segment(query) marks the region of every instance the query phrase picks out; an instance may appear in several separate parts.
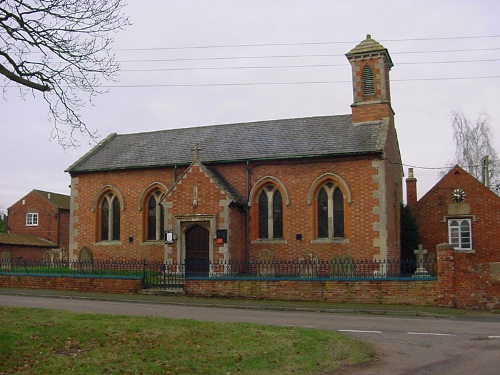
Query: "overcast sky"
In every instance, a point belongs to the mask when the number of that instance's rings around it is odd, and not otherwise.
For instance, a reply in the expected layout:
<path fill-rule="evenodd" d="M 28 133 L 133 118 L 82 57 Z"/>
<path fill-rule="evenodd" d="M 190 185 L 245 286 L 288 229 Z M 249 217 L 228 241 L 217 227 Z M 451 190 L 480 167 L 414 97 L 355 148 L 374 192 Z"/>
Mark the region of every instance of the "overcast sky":
<path fill-rule="evenodd" d="M 392 100 L 405 174 L 409 166 L 414 166 L 420 197 L 439 180 L 439 169 L 452 161 L 454 153 L 451 112 L 456 110 L 475 120 L 483 110 L 490 115 L 496 151 L 500 153 L 500 4 L 499 0 L 379 1 L 316 1 L 312 0 L 252 1 L 131 0 L 124 10 L 134 24 L 116 35 L 114 48 L 122 69 L 117 82 L 108 82 L 109 92 L 97 98 L 81 112 L 90 129 L 98 130 L 103 138 L 111 133 L 133 133 L 205 125 L 350 113 L 352 99 L 351 70 L 345 54 L 369 34 L 388 49 L 394 63 L 391 73 Z M 0 211 L 5 210 L 33 189 L 69 194 L 70 176 L 63 171 L 90 149 L 86 139 L 82 139 L 80 148 L 65 151 L 55 142 L 49 140 L 52 127 L 45 102 L 39 93 L 21 99 L 16 88 L 8 88 L 0 102 Z"/>

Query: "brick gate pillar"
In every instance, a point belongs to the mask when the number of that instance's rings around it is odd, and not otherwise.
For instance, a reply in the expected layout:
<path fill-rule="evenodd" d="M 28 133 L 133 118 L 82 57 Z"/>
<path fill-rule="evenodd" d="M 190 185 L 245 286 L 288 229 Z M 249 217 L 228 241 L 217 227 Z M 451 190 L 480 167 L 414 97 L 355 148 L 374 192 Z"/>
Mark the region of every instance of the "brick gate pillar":
<path fill-rule="evenodd" d="M 438 306 L 451 307 L 456 307 L 455 273 L 455 268 L 454 249 L 452 245 L 448 244 L 440 244 L 436 246 L 437 252 L 437 262 L 438 284 Z"/>

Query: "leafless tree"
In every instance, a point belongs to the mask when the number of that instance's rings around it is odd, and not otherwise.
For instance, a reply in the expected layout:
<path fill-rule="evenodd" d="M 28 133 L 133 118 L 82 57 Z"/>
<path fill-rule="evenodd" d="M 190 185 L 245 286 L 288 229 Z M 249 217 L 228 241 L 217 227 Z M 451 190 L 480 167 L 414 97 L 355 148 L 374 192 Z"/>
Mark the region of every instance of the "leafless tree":
<path fill-rule="evenodd" d="M 489 126 L 490 118 L 486 113 L 482 112 L 475 122 L 470 120 L 461 112 L 454 111 L 452 114 L 452 125 L 454 133 L 453 137 L 455 142 L 456 148 L 455 160 L 453 164 L 458 164 L 479 180 L 482 181 L 489 181 L 489 186 L 498 193 L 498 189 L 500 186 L 500 163 L 496 152 L 492 144 L 492 140 L 493 136 Z M 485 171 L 489 175 L 482 175 Z M 485 164 L 488 163 L 487 169 Z"/>
<path fill-rule="evenodd" d="M 8 88 L 15 86 L 23 97 L 29 90 L 34 94 L 39 91 L 49 106 L 49 118 L 55 123 L 50 136 L 65 148 L 78 145 L 78 135 L 88 136 L 90 142 L 95 141 L 99 135 L 96 130 L 90 130 L 82 119 L 79 111 L 98 94 L 104 92 L 100 87 L 103 80 L 111 80 L 116 76 L 119 66 L 110 48 L 114 40 L 112 34 L 128 25 L 130 20 L 122 14 L 124 4 L 123 0 L 0 0 L 0 74 L 4 76 L 4 99 Z"/>

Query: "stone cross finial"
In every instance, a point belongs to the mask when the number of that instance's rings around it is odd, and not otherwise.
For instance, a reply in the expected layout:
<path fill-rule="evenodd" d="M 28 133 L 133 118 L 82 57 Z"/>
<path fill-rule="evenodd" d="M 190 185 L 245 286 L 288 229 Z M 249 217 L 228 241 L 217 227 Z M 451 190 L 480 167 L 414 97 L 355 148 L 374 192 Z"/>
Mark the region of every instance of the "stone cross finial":
<path fill-rule="evenodd" d="M 195 161 L 199 161 L 200 159 L 200 154 L 199 156 L 200 151 L 202 151 L 204 150 L 200 147 L 198 141 L 195 145 L 195 146 L 192 150 L 195 154 Z"/>
<path fill-rule="evenodd" d="M 417 261 L 420 266 L 422 266 L 424 262 L 424 255 L 427 254 L 427 250 L 424 249 L 422 244 L 419 244 L 419 245 L 417 250 L 414 250 L 414 254 L 418 255 L 417 256 Z"/>

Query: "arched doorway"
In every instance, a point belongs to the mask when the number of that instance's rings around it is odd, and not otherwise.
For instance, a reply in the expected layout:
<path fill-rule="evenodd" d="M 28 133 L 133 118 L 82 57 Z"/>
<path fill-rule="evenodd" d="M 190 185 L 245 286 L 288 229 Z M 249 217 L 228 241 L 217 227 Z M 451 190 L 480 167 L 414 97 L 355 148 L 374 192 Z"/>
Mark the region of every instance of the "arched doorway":
<path fill-rule="evenodd" d="M 185 250 L 186 248 L 185 271 L 187 276 L 208 276 L 209 272 L 209 229 L 197 224 L 188 228 L 185 233 Z"/>

